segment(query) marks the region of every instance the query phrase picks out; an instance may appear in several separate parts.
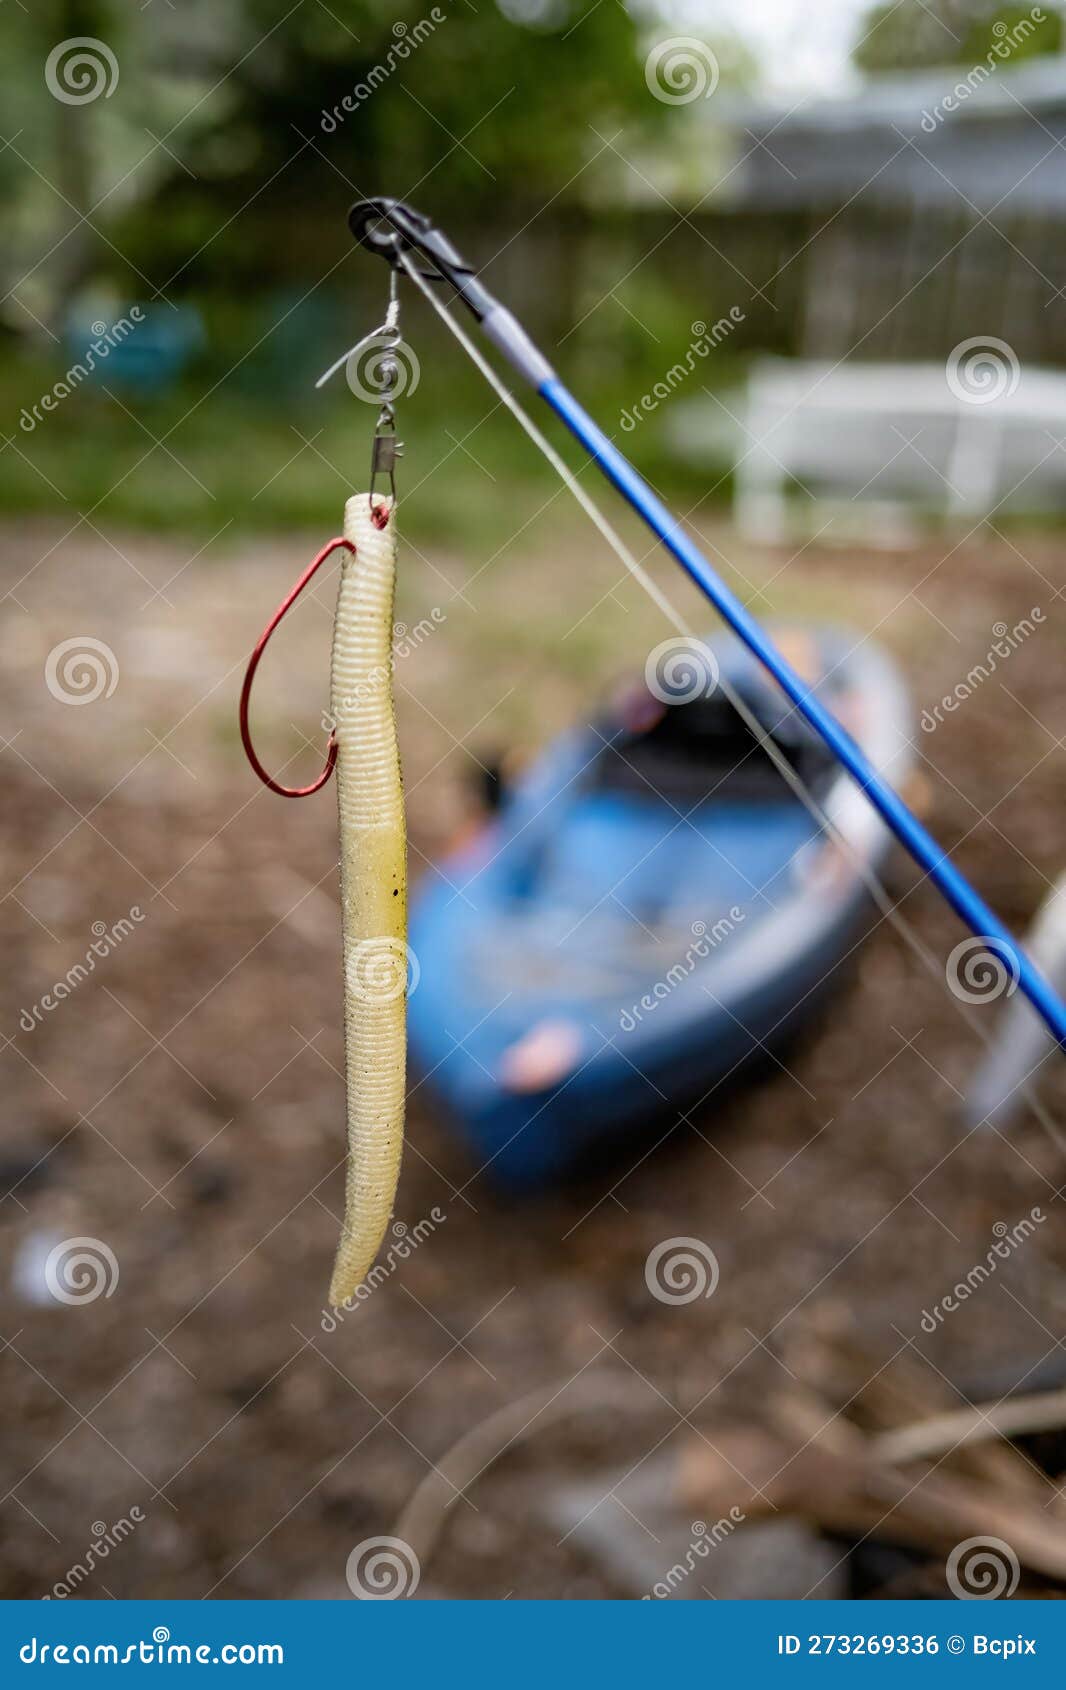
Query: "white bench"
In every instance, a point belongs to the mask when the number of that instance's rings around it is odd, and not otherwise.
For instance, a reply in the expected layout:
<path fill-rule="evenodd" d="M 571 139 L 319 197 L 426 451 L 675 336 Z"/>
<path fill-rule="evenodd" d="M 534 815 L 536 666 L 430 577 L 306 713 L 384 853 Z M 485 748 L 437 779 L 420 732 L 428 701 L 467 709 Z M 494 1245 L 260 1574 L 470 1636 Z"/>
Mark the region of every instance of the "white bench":
<path fill-rule="evenodd" d="M 939 364 L 814 363 L 773 359 L 760 361 L 752 371 L 741 417 L 735 462 L 735 518 L 742 533 L 753 540 L 779 543 L 793 531 L 797 488 L 869 528 L 874 512 L 922 512 L 974 522 L 1006 506 L 1030 510 L 1056 508 L 1066 503 L 1066 373 L 1019 366 L 1009 348 L 991 347 Z M 691 417 L 683 430 L 690 450 L 698 443 L 700 429 Z M 819 527 L 829 513 L 816 507 L 807 513 Z"/>

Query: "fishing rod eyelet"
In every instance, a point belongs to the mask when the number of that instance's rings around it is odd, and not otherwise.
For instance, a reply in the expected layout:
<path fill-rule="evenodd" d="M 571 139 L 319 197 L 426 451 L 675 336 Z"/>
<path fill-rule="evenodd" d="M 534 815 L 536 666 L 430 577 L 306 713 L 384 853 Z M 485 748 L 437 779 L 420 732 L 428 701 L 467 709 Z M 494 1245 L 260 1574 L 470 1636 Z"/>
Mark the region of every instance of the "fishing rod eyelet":
<path fill-rule="evenodd" d="M 402 238 L 398 230 L 390 224 L 389 212 L 400 203 L 385 196 L 359 202 L 351 207 L 349 214 L 349 227 L 355 242 L 369 251 L 383 257 L 394 263 Z"/>

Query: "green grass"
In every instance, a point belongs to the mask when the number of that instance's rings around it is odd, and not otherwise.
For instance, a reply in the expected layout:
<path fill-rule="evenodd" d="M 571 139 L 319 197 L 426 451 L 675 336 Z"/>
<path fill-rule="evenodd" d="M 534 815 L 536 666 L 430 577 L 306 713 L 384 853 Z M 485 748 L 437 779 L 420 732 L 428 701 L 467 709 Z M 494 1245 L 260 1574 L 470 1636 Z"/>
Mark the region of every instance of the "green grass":
<path fill-rule="evenodd" d="M 81 385 L 29 430 L 19 421 L 62 374 L 56 362 L 26 358 L 9 362 L 0 378 L 0 414 L 8 446 L 0 454 L 0 513 L 85 514 L 95 523 L 208 537 L 227 524 L 242 532 L 300 528 L 318 532 L 336 525 L 345 494 L 366 485 L 376 407 L 353 397 L 340 377 L 322 395 L 307 386 L 281 392 L 258 372 L 254 382 L 204 370 L 163 395 L 137 394 L 110 381 Z M 418 391 L 398 404 L 399 432 L 406 445 L 398 476 L 410 536 L 457 542 L 475 531 L 482 546 L 503 545 L 554 496 L 560 483 L 476 373 L 456 369 L 454 357 L 425 369 Z M 638 436 L 619 436 L 646 472 L 688 506 L 719 478 L 719 468 L 694 475 L 661 458 L 657 433 L 650 427 Z M 625 381 L 625 395 L 592 392 L 589 401 L 610 428 L 631 397 L 636 375 Z M 532 400 L 539 421 L 577 465 L 583 456 Z M 715 498 L 728 496 L 728 476 L 716 489 Z"/>

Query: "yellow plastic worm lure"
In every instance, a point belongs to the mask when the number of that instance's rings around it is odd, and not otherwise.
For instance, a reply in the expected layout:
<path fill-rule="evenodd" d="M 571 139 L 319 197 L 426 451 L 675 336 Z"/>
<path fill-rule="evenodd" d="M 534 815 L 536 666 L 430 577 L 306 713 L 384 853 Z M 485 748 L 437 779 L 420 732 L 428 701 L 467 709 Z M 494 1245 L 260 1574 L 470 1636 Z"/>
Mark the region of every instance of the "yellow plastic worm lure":
<path fill-rule="evenodd" d="M 375 435 L 370 492 L 347 500 L 343 534 L 322 548 L 270 620 L 249 660 L 240 701 L 241 738 L 254 771 L 272 791 L 291 798 L 317 792 L 336 771 L 339 813 L 348 1149 L 344 1219 L 328 1294 L 334 1308 L 352 1297 L 370 1270 L 392 1215 L 402 1156 L 406 1065 L 406 1002 L 409 952 L 406 942 L 406 829 L 392 687 L 392 643 L 396 561 L 394 466 L 397 452 L 391 405 L 385 400 Z M 331 663 L 331 728 L 325 766 L 315 781 L 299 789 L 280 784 L 262 767 L 252 744 L 248 723 L 250 689 L 262 653 L 275 628 L 322 564 L 337 550 L 342 554 Z M 389 475 L 392 497 L 374 497 L 374 478 L 382 471 Z"/>
<path fill-rule="evenodd" d="M 353 1296 L 372 1264 L 393 1211 L 403 1144 L 406 1053 L 406 1005 L 408 954 L 406 942 L 406 828 L 392 689 L 392 638 L 396 556 L 394 506 L 383 502 L 374 506 L 370 494 L 347 500 L 343 535 L 354 549 L 343 554 L 331 664 L 331 704 L 339 807 L 342 923 L 344 953 L 348 1159 L 344 1220 L 329 1295 L 334 1307 Z"/>

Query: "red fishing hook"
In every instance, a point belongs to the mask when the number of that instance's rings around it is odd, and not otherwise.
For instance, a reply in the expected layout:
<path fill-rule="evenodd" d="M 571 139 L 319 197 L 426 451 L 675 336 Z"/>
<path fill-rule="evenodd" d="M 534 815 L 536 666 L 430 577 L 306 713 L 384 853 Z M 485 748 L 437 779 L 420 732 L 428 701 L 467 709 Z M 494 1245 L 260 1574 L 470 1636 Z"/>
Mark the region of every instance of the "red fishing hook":
<path fill-rule="evenodd" d="M 239 710 L 240 728 L 244 749 L 253 769 L 260 779 L 272 791 L 287 798 L 300 798 L 311 795 L 325 785 L 334 769 L 337 756 L 337 746 L 334 731 L 330 731 L 325 766 L 314 782 L 301 788 L 287 787 L 274 780 L 260 762 L 252 744 L 248 716 L 252 683 L 260 660 L 270 638 L 280 622 L 323 563 L 337 548 L 344 547 L 354 554 L 354 543 L 343 537 L 334 537 L 321 549 L 274 613 L 260 637 L 249 660 L 242 687 Z"/>

